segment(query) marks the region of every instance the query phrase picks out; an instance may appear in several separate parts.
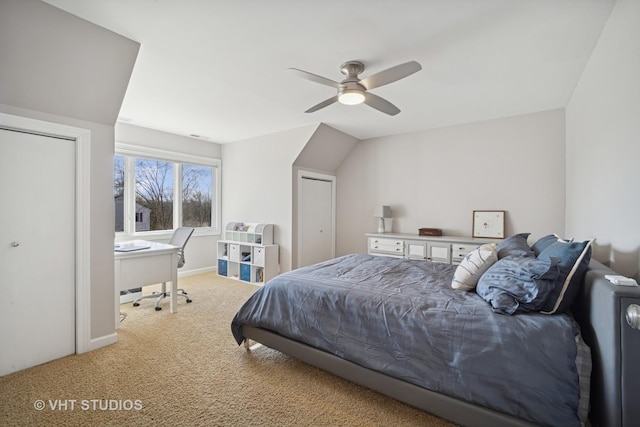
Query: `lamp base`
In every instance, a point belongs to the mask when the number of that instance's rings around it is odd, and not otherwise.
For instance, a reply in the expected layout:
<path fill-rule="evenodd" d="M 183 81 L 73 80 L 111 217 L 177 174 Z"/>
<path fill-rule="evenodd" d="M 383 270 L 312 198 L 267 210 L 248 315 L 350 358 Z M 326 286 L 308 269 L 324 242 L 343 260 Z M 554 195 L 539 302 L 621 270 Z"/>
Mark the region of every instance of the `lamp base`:
<path fill-rule="evenodd" d="M 379 218 L 378 233 L 385 233 L 385 223 L 384 218 Z"/>

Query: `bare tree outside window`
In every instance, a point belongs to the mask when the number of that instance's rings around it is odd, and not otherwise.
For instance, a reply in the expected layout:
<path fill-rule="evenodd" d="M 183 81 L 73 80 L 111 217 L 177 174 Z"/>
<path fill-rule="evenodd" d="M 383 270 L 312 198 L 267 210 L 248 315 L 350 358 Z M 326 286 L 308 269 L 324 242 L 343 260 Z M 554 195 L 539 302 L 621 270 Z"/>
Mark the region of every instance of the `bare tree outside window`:
<path fill-rule="evenodd" d="M 184 164 L 182 171 L 182 225 L 194 227 L 210 227 L 212 219 L 212 184 L 213 168 L 200 165 Z"/>
<path fill-rule="evenodd" d="M 169 230 L 173 229 L 173 163 L 159 160 L 137 158 L 135 161 L 135 174 L 136 204 L 141 206 L 150 210 L 149 227 L 150 230 Z"/>
<path fill-rule="evenodd" d="M 122 156 L 115 156 L 114 161 L 114 191 L 115 213 L 115 232 L 124 232 L 124 188 L 125 184 L 124 180 L 125 176 L 125 158 Z"/>
<path fill-rule="evenodd" d="M 115 232 L 123 232 L 168 231 L 180 226 L 190 226 L 196 228 L 212 228 L 216 220 L 213 216 L 215 212 L 214 204 L 218 196 L 215 192 L 217 166 L 184 163 L 177 161 L 128 156 L 119 154 L 114 157 L 114 182 Z M 174 209 L 180 212 L 181 223 L 174 220 Z M 130 211 L 125 212 L 125 205 L 129 206 Z M 174 187 L 175 182 L 180 182 L 180 186 Z M 177 173 L 181 174 L 178 179 L 174 179 Z M 134 179 L 128 180 L 132 174 Z"/>

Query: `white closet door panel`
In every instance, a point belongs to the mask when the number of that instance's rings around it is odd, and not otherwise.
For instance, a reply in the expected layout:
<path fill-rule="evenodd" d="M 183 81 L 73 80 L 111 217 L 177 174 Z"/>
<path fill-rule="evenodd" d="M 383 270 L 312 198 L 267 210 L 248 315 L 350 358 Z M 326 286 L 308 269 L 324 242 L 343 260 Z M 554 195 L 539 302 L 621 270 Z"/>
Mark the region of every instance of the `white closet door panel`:
<path fill-rule="evenodd" d="M 3 207 L 0 218 L 0 270 L 2 274 L 0 286 L 0 375 L 40 364 L 75 352 L 75 141 L 4 130 L 0 130 L 0 195 Z"/>
<path fill-rule="evenodd" d="M 300 229 L 302 233 L 302 240 L 300 267 L 309 265 L 332 258 L 333 252 L 333 226 L 332 217 L 333 213 L 332 190 L 332 181 L 304 178 L 301 181 L 302 188 L 300 205 L 301 213 L 301 220 Z"/>

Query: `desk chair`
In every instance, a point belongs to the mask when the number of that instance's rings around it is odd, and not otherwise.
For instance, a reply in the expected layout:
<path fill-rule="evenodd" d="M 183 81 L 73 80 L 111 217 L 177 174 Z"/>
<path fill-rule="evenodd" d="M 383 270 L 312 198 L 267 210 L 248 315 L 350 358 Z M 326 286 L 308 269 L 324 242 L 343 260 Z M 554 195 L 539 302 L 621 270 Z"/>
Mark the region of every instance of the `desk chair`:
<path fill-rule="evenodd" d="M 170 245 L 181 247 L 178 253 L 178 261 L 177 268 L 181 268 L 185 263 L 184 250 L 189 239 L 194 231 L 194 228 L 190 227 L 182 227 L 175 230 L 169 242 Z M 162 283 L 162 287 L 161 291 L 155 291 L 151 294 L 142 296 L 133 301 L 133 306 L 136 307 L 140 305 L 139 301 L 143 299 L 152 298 L 156 298 L 155 308 L 156 312 L 161 310 L 160 304 L 164 298 L 170 296 L 170 292 L 166 290 L 166 283 Z M 187 303 L 191 303 L 192 299 L 188 295 L 183 289 L 177 289 L 177 296 L 185 297 Z"/>

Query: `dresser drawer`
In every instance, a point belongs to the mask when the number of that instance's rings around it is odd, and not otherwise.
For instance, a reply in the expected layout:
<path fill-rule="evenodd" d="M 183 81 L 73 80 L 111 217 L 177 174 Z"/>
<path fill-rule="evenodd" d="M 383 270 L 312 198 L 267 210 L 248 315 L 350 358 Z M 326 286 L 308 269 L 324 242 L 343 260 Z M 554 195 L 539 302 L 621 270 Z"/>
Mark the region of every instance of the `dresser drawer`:
<path fill-rule="evenodd" d="M 476 244 L 468 244 L 452 243 L 452 259 L 453 263 L 458 263 L 470 252 L 476 249 L 479 246 Z"/>
<path fill-rule="evenodd" d="M 423 236 L 415 234 L 399 233 L 369 233 L 367 237 L 368 254 L 427 261 L 454 264 L 460 264 L 470 252 L 476 250 L 481 244 L 500 243 L 500 239 L 483 239 L 460 236 Z"/>
<path fill-rule="evenodd" d="M 400 256 L 404 255 L 404 241 L 402 240 L 386 238 L 374 238 L 369 238 L 369 253 L 377 253 L 390 254 Z"/>

